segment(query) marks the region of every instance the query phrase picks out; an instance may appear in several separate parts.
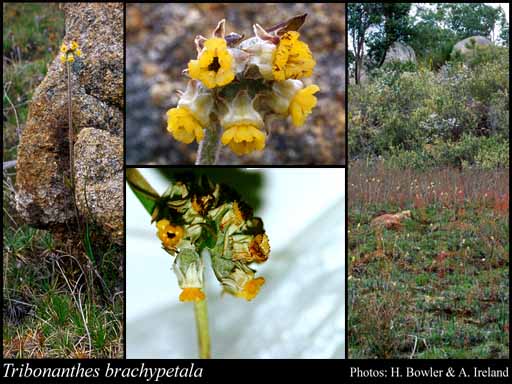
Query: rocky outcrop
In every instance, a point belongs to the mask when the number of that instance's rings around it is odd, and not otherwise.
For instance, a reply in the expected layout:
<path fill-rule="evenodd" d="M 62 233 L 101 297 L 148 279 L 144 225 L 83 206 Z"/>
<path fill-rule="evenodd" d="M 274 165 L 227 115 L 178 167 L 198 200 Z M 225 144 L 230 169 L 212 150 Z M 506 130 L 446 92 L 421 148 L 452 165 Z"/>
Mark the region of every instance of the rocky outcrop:
<path fill-rule="evenodd" d="M 375 218 L 371 221 L 370 226 L 377 229 L 381 229 L 384 228 L 392 230 L 401 230 L 403 220 L 411 218 L 411 212 L 408 210 L 393 214 L 386 214 L 379 216 Z"/>
<path fill-rule="evenodd" d="M 75 185 L 77 204 L 79 211 L 82 216 L 91 218 L 108 232 L 114 241 L 121 243 L 123 236 L 123 172 L 123 143 L 121 138 L 111 134 L 107 131 L 91 128 L 81 130 L 74 147 L 75 165 Z"/>
<path fill-rule="evenodd" d="M 28 224 L 36 227 L 54 230 L 65 228 L 74 218 L 73 200 L 69 180 L 69 161 L 66 71 L 58 56 L 49 64 L 47 75 L 35 91 L 29 109 L 28 119 L 18 149 L 16 188 L 16 201 L 18 211 Z M 123 20 L 123 3 L 66 3 L 61 6 L 65 13 L 66 33 L 63 42 L 77 41 L 83 53 L 72 65 L 71 85 L 72 91 L 72 120 L 76 139 L 84 136 L 81 131 L 87 128 L 94 128 L 86 135 L 88 142 L 94 142 L 89 136 L 95 135 L 106 143 L 105 134 L 122 142 L 124 101 Z M 83 156 L 90 156 L 92 151 L 76 150 L 75 164 L 88 163 L 90 172 L 96 173 L 95 164 Z M 117 211 L 123 212 L 123 195 L 112 194 L 105 197 L 118 199 L 114 206 Z M 123 155 L 117 146 L 112 152 L 122 164 Z M 122 179 L 113 178 L 121 189 L 123 185 Z M 74 173 L 79 174 L 80 168 Z"/>
<path fill-rule="evenodd" d="M 452 57 L 458 53 L 463 56 L 472 55 L 475 49 L 486 47 L 492 45 L 491 41 L 484 37 L 480 36 L 473 36 L 462 40 L 455 44 L 452 51 Z"/>
<path fill-rule="evenodd" d="M 404 63 L 407 62 L 411 62 L 416 63 L 416 57 L 413 48 L 401 42 L 395 41 L 391 45 L 386 52 L 385 58 L 383 64 L 387 64 L 393 62 L 400 62 Z"/>

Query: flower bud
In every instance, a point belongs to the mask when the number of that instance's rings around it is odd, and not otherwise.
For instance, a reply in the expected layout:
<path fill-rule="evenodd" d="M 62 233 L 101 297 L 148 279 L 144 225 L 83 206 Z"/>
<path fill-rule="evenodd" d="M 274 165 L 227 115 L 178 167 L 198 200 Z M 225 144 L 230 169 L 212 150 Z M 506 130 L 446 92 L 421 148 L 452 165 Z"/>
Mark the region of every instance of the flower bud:
<path fill-rule="evenodd" d="M 273 80 L 274 78 L 272 70 L 273 62 L 273 57 L 276 47 L 275 45 L 270 42 L 265 41 L 257 37 L 253 37 L 253 38 L 246 40 L 240 44 L 240 49 L 241 49 L 249 54 L 248 66 L 255 65 L 258 69 L 264 80 Z"/>

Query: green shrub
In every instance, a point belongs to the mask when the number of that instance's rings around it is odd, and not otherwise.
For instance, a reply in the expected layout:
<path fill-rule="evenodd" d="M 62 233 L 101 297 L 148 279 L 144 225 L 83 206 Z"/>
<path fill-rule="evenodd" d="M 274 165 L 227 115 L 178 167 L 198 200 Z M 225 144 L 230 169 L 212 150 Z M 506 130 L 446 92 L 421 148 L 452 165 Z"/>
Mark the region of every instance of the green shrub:
<path fill-rule="evenodd" d="M 480 50 L 466 63 L 460 60 L 450 61 L 437 72 L 418 67 L 411 63 L 392 63 L 373 71 L 367 84 L 349 87 L 349 155 L 352 159 L 375 156 L 392 157 L 392 162 L 398 164 L 409 161 L 423 167 L 434 162 L 459 166 L 480 164 L 487 168 L 506 164 L 504 150 L 508 145 L 509 108 L 508 48 L 494 47 Z"/>
<path fill-rule="evenodd" d="M 455 142 L 445 141 L 439 140 L 432 144 L 427 144 L 419 150 L 401 150 L 394 148 L 390 150 L 386 163 L 391 168 L 407 169 L 411 168 L 421 170 L 449 166 L 449 167 L 491 169 L 508 168 L 509 160 L 509 141 L 498 136 L 486 137 L 478 137 L 470 135 L 464 135 L 459 141 Z"/>

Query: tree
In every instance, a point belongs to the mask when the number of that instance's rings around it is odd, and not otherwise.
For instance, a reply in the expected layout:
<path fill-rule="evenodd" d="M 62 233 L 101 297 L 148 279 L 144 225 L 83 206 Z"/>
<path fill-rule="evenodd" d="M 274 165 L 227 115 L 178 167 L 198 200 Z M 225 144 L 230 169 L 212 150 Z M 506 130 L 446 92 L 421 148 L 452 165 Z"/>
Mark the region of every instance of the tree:
<path fill-rule="evenodd" d="M 359 84 L 363 62 L 365 43 L 366 35 L 369 29 L 382 21 L 382 3 L 348 3 L 348 25 L 349 31 L 352 41 L 355 69 L 355 80 L 356 84 Z"/>
<path fill-rule="evenodd" d="M 507 47 L 509 46 L 509 24 L 506 19 L 504 13 L 502 13 L 500 21 L 500 29 L 499 42 L 503 45 Z"/>
<path fill-rule="evenodd" d="M 438 8 L 445 16 L 446 27 L 457 33 L 458 37 L 462 39 L 472 36 L 484 36 L 494 41 L 493 35 L 496 24 L 501 18 L 503 12 L 501 8 L 497 8 L 481 3 L 446 3 L 444 4 L 438 4 Z"/>
<path fill-rule="evenodd" d="M 418 60 L 423 61 L 432 68 L 440 68 L 450 57 L 453 46 L 459 39 L 457 33 L 447 28 L 445 18 L 446 16 L 443 10 L 433 5 L 423 5 L 417 4 L 415 18 L 410 41 L 411 47 L 415 50 Z"/>
<path fill-rule="evenodd" d="M 369 55 L 374 66 L 381 66 L 384 60 L 386 52 L 393 42 L 398 41 L 405 43 L 409 41 L 411 34 L 411 19 L 409 15 L 411 7 L 411 3 L 383 3 L 382 8 L 382 20 L 375 30 L 370 33 L 367 40 L 367 44 L 369 49 Z"/>

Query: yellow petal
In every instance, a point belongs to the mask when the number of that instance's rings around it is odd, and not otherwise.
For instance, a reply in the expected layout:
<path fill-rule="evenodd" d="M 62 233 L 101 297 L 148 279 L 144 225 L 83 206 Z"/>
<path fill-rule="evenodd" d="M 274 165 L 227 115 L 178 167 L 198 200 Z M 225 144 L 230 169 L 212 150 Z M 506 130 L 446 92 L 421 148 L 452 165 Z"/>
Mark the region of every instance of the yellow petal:
<path fill-rule="evenodd" d="M 168 119 L 168 125 L 167 129 L 173 136 L 177 140 L 189 144 L 193 142 L 195 138 L 197 142 L 201 141 L 204 135 L 203 128 L 201 125 L 191 112 L 185 107 L 171 108 L 167 113 Z"/>
<path fill-rule="evenodd" d="M 205 299 L 205 295 L 200 288 L 184 288 L 181 293 L 179 297 L 180 301 L 187 302 L 196 302 L 201 301 Z"/>
<path fill-rule="evenodd" d="M 265 279 L 263 277 L 259 277 L 259 278 L 249 280 L 244 286 L 242 290 L 238 295 L 240 297 L 244 298 L 248 301 L 249 301 L 255 298 L 259 292 L 261 288 L 261 286 L 265 283 Z"/>
<path fill-rule="evenodd" d="M 215 77 L 215 81 L 218 86 L 223 86 L 228 84 L 232 82 L 235 76 L 234 72 L 230 69 L 224 70 L 226 69 L 220 68 Z"/>
<path fill-rule="evenodd" d="M 157 226 L 158 230 L 164 230 L 165 228 L 166 227 L 170 225 L 170 221 L 166 219 L 163 219 L 157 222 Z"/>
<path fill-rule="evenodd" d="M 190 60 L 188 64 L 189 74 L 192 78 L 197 79 L 199 79 L 200 70 L 199 61 L 197 60 Z"/>
<path fill-rule="evenodd" d="M 233 138 L 236 132 L 236 128 L 231 128 L 224 131 L 224 132 L 221 138 L 221 140 L 222 144 L 227 145 Z"/>

